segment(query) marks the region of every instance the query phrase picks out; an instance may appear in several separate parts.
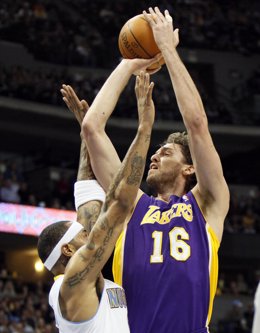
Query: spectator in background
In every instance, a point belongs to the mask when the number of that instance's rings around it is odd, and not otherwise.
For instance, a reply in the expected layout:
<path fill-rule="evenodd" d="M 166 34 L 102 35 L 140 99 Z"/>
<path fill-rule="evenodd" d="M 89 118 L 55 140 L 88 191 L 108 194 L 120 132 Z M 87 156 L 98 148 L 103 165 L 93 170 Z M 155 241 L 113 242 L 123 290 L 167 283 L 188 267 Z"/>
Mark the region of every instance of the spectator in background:
<path fill-rule="evenodd" d="M 0 199 L 5 202 L 10 203 L 18 203 L 20 202 L 20 198 L 18 193 L 19 189 L 19 184 L 15 182 L 14 182 L 10 179 L 4 179 L 3 182 L 2 186 L 0 190 Z"/>
<path fill-rule="evenodd" d="M 4 173 L 4 177 L 7 179 L 10 179 L 15 182 L 20 182 L 23 178 L 22 172 L 20 170 L 17 164 L 17 162 L 12 160 L 7 165 L 6 169 Z"/>
<path fill-rule="evenodd" d="M 253 212 L 252 209 L 248 208 L 247 208 L 245 213 L 243 214 L 242 219 L 242 224 L 243 232 L 249 234 L 255 234 L 256 232 L 255 226 L 256 224 L 256 220 Z"/>
<path fill-rule="evenodd" d="M 227 292 L 226 282 L 226 278 L 225 273 L 221 272 L 219 276 L 218 285 L 216 294 L 219 295 L 221 295 Z"/>
<path fill-rule="evenodd" d="M 0 161 L 0 174 L 4 175 L 4 174 L 6 170 L 6 164 L 1 158 Z"/>
<path fill-rule="evenodd" d="M 2 293 L 2 298 L 4 298 L 15 299 L 17 295 L 15 290 L 13 282 L 11 280 L 7 280 L 5 283 Z"/>
<path fill-rule="evenodd" d="M 54 333 L 56 332 L 53 315 L 50 309 L 47 305 L 47 294 L 42 285 L 42 287 L 37 284 L 32 283 L 28 284 L 16 279 L 5 273 L 0 275 L 0 333 L 15 333 L 19 332 L 24 333 Z"/>
<path fill-rule="evenodd" d="M 8 322 L 8 317 L 5 311 L 1 310 L 0 311 L 0 333 L 8 333 L 8 326 L 9 320 Z"/>
<path fill-rule="evenodd" d="M 55 197 L 59 198 L 60 204 L 60 206 L 65 206 L 69 199 L 71 199 L 71 195 L 73 187 L 71 186 L 71 182 L 68 174 L 61 172 L 59 178 L 59 179 L 55 185 L 54 192 L 53 190 L 54 197 Z"/>
<path fill-rule="evenodd" d="M 240 300 L 237 299 L 232 301 L 231 308 L 226 314 L 223 320 L 220 321 L 218 326 L 218 333 L 250 333 L 250 330 L 247 325 L 246 319 L 244 315 L 243 309 L 244 305 L 243 304 Z"/>
<path fill-rule="evenodd" d="M 18 194 L 20 198 L 20 204 L 27 205 L 29 204 L 30 192 L 28 183 L 26 181 L 22 181 L 20 184 L 19 191 L 18 189 Z"/>
<path fill-rule="evenodd" d="M 244 275 L 240 273 L 239 275 L 238 273 L 236 280 L 238 293 L 241 295 L 241 294 L 246 295 L 250 294 L 249 293 L 249 288 L 245 280 Z"/>
<path fill-rule="evenodd" d="M 244 312 L 244 316 L 247 324 L 247 328 L 251 329 L 253 325 L 254 311 L 254 306 L 253 301 L 249 303 L 248 303 Z"/>

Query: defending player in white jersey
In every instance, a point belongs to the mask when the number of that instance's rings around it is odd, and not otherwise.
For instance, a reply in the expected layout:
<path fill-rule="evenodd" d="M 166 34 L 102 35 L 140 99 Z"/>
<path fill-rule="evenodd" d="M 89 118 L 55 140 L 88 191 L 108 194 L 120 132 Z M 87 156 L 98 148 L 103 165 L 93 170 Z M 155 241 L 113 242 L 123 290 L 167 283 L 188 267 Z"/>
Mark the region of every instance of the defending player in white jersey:
<path fill-rule="evenodd" d="M 44 264 L 54 275 L 56 280 L 50 292 L 49 300 L 55 314 L 56 324 L 61 333 L 75 332 L 80 333 L 129 333 L 126 303 L 123 288 L 103 278 L 101 271 L 112 252 L 116 242 L 123 228 L 123 223 L 132 206 L 142 179 L 147 152 L 149 146 L 152 127 L 154 120 L 154 108 L 152 100 L 153 83 L 150 84 L 149 75 L 142 72 L 136 79 L 136 93 L 138 105 L 139 124 L 136 136 L 126 155 L 122 164 L 111 184 L 107 193 L 105 201 L 100 213 L 101 202 L 103 198 L 102 190 L 92 177 L 90 165 L 89 168 L 88 185 L 78 178 L 75 188 L 76 200 L 76 207 L 78 211 L 78 220 L 83 222 L 62 221 L 54 223 L 45 228 L 39 236 L 38 247 L 39 255 Z M 81 156 L 86 163 L 87 151 L 83 141 Z M 152 62 L 148 60 L 147 67 Z"/>

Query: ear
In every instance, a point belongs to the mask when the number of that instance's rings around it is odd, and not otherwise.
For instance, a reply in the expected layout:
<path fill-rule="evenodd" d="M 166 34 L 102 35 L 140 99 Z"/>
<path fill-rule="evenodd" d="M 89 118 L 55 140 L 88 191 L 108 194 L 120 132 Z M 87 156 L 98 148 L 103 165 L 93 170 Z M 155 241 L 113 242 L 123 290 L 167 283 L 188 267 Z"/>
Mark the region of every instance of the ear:
<path fill-rule="evenodd" d="M 183 168 L 183 175 L 185 176 L 189 176 L 195 173 L 195 169 L 193 165 L 185 165 Z"/>
<path fill-rule="evenodd" d="M 62 254 L 66 256 L 66 257 L 70 257 L 74 254 L 76 250 L 75 247 L 71 244 L 70 243 L 62 245 L 61 250 Z"/>

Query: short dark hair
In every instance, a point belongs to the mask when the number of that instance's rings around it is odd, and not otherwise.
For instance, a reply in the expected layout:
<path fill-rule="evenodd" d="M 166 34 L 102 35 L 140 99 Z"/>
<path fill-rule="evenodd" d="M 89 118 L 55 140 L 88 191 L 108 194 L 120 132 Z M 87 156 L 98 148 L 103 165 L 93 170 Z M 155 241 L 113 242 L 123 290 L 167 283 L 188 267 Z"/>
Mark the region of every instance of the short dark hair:
<path fill-rule="evenodd" d="M 170 134 L 163 144 L 164 145 L 168 143 L 174 143 L 180 145 L 181 149 L 185 162 L 186 163 L 190 165 L 193 165 L 193 163 L 190 151 L 189 144 L 189 140 L 187 132 L 175 132 Z M 185 191 L 187 192 L 192 189 L 192 188 L 196 183 L 196 177 L 195 173 L 188 177 L 186 182 Z"/>
<path fill-rule="evenodd" d="M 51 224 L 44 229 L 43 230 L 39 236 L 38 241 L 37 247 L 39 256 L 43 263 L 44 263 L 56 245 L 66 232 L 68 230 L 68 226 L 67 224 L 71 221 L 61 221 Z"/>
<path fill-rule="evenodd" d="M 174 132 L 176 133 L 171 133 L 163 144 L 163 145 L 169 143 L 173 143 L 177 144 L 181 146 L 181 150 L 184 158 L 185 159 L 185 163 L 193 165 L 191 164 L 193 164 L 189 147 L 188 134 L 185 132 Z"/>

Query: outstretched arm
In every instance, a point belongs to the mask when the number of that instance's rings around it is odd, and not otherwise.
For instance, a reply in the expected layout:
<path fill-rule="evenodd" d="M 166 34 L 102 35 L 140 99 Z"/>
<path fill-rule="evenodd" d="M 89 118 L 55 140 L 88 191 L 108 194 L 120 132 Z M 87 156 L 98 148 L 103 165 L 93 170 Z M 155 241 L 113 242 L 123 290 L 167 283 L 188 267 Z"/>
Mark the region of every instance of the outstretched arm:
<path fill-rule="evenodd" d="M 124 221 L 130 210 L 134 201 L 143 176 L 147 152 L 149 146 L 152 127 L 154 120 L 154 109 L 151 105 L 153 84 L 150 84 L 149 75 L 142 73 L 140 77 L 137 77 L 136 88 L 136 92 L 138 99 L 138 104 L 139 124 L 136 136 L 125 157 L 117 173 L 108 190 L 106 199 L 102 211 L 87 240 L 87 244 L 79 249 L 72 257 L 66 269 L 63 283 L 61 289 L 61 298 L 66 301 L 67 313 L 67 319 L 74 321 L 86 320 L 92 317 L 96 313 L 99 303 L 96 288 L 96 280 L 102 268 L 108 259 L 112 252 L 115 244 L 123 228 Z M 81 299 L 81 307 L 77 307 L 79 298 Z"/>
<path fill-rule="evenodd" d="M 227 213 L 229 205 L 229 193 L 227 185 L 223 175 L 223 172 L 219 156 L 215 148 L 209 131 L 207 118 L 201 98 L 193 81 L 178 54 L 176 48 L 179 42 L 178 30 L 173 28 L 172 18 L 166 9 L 164 16 L 157 7 L 155 9 L 149 8 L 151 16 L 144 12 L 144 14 L 152 29 L 156 43 L 161 51 L 168 69 L 179 108 L 189 136 L 189 143 L 198 183 L 193 191 L 201 207 L 206 218 L 217 234 L 219 239 L 221 239 L 224 219 Z"/>
<path fill-rule="evenodd" d="M 77 221 L 81 223 L 84 227 L 88 234 L 89 234 L 95 223 L 100 213 L 102 202 L 96 200 L 92 200 L 80 205 L 77 211 Z M 86 145 L 82 139 L 81 146 L 80 157 L 77 181 L 86 180 L 96 180 L 91 168 L 90 161 Z"/>
<path fill-rule="evenodd" d="M 78 122 L 81 129 L 82 122 L 85 115 L 89 108 L 88 103 L 84 100 L 79 100 L 73 90 L 70 86 L 63 85 L 61 91 L 63 96 L 63 100 L 74 115 Z M 99 201 L 95 201 L 93 200 L 83 204 L 78 208 L 77 213 L 77 221 L 81 223 L 84 227 L 88 234 L 89 234 L 99 215 L 101 208 L 102 203 Z M 77 181 L 88 180 L 94 180 L 95 176 L 92 170 L 89 156 L 86 145 L 82 138 L 81 144 L 79 164 L 77 177 Z M 69 95 L 65 92 L 68 91 Z M 74 98 L 70 98 L 71 95 Z"/>
<path fill-rule="evenodd" d="M 90 156 L 92 168 L 99 182 L 104 189 L 107 190 L 115 174 L 118 170 L 121 163 L 115 149 L 105 131 L 105 128 L 107 121 L 111 115 L 122 92 L 129 80 L 132 74 L 150 66 L 154 62 L 162 56 L 159 55 L 152 59 L 140 59 L 122 60 L 108 78 L 99 92 L 84 119 L 82 129 L 84 138 L 85 138 Z"/>

